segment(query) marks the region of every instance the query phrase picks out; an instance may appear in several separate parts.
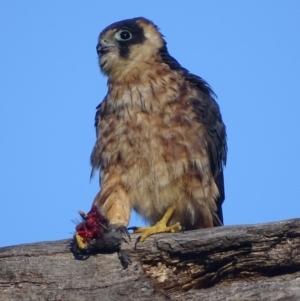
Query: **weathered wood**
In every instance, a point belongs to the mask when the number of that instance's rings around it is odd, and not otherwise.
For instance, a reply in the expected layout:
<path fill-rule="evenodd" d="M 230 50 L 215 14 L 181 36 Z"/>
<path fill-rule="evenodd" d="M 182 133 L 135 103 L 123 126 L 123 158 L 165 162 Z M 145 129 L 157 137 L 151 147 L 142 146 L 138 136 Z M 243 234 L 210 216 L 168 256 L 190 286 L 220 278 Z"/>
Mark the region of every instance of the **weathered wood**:
<path fill-rule="evenodd" d="M 300 300 L 300 218 L 274 223 L 206 229 L 174 234 L 161 234 L 149 238 L 134 251 L 134 242 L 137 236 L 133 234 L 131 244 L 122 247 L 132 260 L 132 264 L 124 271 L 116 254 L 98 254 L 85 260 L 76 260 L 69 249 L 70 240 L 21 245 L 0 248 L 0 300 L 73 300 L 186 300 Z"/>

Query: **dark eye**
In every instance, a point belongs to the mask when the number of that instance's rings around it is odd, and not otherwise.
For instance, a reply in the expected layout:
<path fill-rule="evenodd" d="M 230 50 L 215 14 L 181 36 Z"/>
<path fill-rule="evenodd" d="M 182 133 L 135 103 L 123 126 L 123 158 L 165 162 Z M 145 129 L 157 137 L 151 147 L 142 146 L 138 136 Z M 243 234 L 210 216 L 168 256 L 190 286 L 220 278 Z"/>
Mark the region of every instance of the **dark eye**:
<path fill-rule="evenodd" d="M 128 40 L 132 38 L 132 36 L 131 32 L 130 32 L 127 30 L 120 30 L 122 31 L 118 31 L 115 35 L 116 39 L 124 41 Z"/>

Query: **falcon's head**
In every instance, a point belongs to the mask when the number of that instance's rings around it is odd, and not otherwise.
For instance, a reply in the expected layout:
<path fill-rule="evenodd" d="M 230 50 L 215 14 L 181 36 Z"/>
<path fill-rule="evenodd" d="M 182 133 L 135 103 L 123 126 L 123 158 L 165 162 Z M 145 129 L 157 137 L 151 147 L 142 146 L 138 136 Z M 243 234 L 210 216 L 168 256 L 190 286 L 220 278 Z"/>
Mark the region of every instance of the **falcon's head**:
<path fill-rule="evenodd" d="M 142 17 L 129 19 L 111 24 L 100 33 L 96 49 L 99 56 L 99 64 L 103 73 L 109 76 L 115 73 L 121 74 L 124 72 L 128 72 L 139 65 L 141 63 L 155 57 L 161 48 L 166 51 L 166 44 L 156 25 L 155 25 L 150 21 Z"/>

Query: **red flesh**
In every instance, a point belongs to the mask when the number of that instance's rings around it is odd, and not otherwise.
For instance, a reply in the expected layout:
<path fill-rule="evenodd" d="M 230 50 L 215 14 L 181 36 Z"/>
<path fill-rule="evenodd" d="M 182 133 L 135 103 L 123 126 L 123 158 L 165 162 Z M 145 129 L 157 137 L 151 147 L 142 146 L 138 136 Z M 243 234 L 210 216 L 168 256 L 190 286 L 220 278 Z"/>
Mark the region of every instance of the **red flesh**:
<path fill-rule="evenodd" d="M 80 223 L 76 226 L 76 232 L 83 238 L 84 242 L 87 242 L 92 239 L 98 238 L 102 238 L 103 236 L 104 231 L 106 230 L 108 226 L 108 222 L 106 218 L 101 214 L 97 208 L 93 205 L 89 213 L 87 214 L 85 219 Z"/>

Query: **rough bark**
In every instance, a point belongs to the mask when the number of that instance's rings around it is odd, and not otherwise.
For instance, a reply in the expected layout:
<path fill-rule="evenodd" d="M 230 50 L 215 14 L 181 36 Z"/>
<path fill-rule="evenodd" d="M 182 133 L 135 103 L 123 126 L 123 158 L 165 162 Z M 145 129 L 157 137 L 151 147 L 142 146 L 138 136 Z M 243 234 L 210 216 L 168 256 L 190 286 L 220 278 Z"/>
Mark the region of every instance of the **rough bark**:
<path fill-rule="evenodd" d="M 137 236 L 133 234 L 131 244 L 121 246 L 131 259 L 132 263 L 127 269 L 123 269 L 117 254 L 97 254 L 85 260 L 76 260 L 69 248 L 70 240 L 37 243 L 0 248 L 0 300 L 70 300 L 74 301 L 85 300 L 220 300 L 300 300 L 300 218 L 286 221 L 257 225 L 235 226 L 200 230 L 174 234 L 162 234 L 151 237 L 134 249 L 134 242 Z"/>

